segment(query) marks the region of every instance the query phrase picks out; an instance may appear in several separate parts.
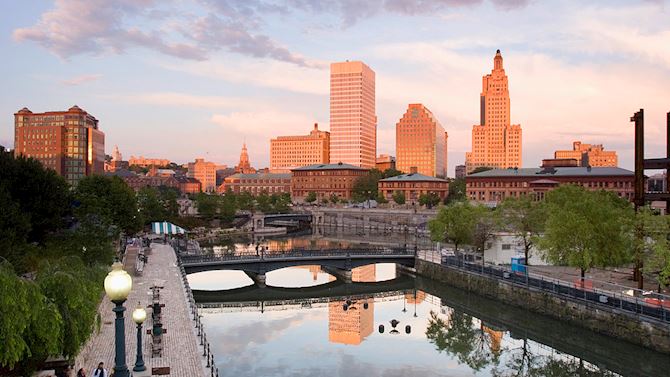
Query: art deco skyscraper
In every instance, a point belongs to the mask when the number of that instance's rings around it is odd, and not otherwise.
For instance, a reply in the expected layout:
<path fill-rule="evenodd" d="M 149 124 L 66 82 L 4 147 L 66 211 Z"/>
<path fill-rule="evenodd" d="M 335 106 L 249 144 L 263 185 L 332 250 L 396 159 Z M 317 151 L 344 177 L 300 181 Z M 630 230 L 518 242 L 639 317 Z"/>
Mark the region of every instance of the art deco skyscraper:
<path fill-rule="evenodd" d="M 331 141 L 330 154 L 330 162 L 335 163 L 341 162 L 361 167 L 370 168 L 376 167 L 376 132 L 377 120 L 375 106 L 375 72 L 362 62 L 358 61 L 350 62 L 332 63 L 330 67 L 330 135 Z"/>
<path fill-rule="evenodd" d="M 416 167 L 418 173 L 429 176 L 445 178 L 447 173 L 447 133 L 429 109 L 421 104 L 410 104 L 406 112 L 396 125 L 396 169 L 409 174 L 412 167 Z"/>
<path fill-rule="evenodd" d="M 521 125 L 510 125 L 510 102 L 507 77 L 503 67 L 503 59 L 498 49 L 494 58 L 494 67 L 491 73 L 483 76 L 480 100 L 480 124 L 472 127 L 472 151 L 466 153 L 466 171 L 470 172 L 478 167 L 509 168 L 522 167 L 522 134 Z"/>

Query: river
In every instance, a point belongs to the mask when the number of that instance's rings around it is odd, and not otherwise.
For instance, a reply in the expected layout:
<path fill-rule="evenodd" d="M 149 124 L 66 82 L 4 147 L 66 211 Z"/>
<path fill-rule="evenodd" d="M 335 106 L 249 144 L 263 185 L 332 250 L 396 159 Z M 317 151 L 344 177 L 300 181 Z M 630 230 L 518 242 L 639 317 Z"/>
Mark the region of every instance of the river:
<path fill-rule="evenodd" d="M 236 376 L 581 376 L 670 376 L 670 357 L 624 342 L 440 284 L 434 281 L 406 274 L 393 264 L 376 264 L 352 270 L 352 284 L 344 284 L 317 266 L 299 266 L 266 273 L 266 288 L 253 288 L 253 281 L 241 271 L 209 271 L 189 275 L 189 282 L 199 305 L 207 335 L 221 375 Z M 369 244 L 400 243 L 414 244 L 414 239 L 403 234 L 364 234 L 325 231 L 316 234 L 257 240 L 243 239 L 229 240 L 204 248 L 212 253 L 254 251 L 257 244 L 270 250 L 294 247 L 348 245 L 364 242 Z M 429 240 L 419 239 L 419 247 L 430 247 Z"/>

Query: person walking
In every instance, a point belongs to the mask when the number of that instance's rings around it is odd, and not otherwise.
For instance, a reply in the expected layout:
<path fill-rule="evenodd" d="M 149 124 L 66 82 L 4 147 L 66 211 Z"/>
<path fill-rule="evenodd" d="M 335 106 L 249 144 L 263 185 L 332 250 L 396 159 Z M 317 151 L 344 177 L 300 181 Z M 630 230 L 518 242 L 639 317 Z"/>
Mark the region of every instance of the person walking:
<path fill-rule="evenodd" d="M 93 370 L 91 375 L 94 377 L 109 377 L 108 371 L 104 368 L 104 363 L 102 362 L 100 362 L 97 368 Z"/>

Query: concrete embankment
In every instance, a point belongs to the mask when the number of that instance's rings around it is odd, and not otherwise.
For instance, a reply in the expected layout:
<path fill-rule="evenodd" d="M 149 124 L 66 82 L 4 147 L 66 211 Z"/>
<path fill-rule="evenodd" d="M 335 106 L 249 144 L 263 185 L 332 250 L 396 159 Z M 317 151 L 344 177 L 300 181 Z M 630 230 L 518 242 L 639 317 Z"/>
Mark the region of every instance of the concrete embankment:
<path fill-rule="evenodd" d="M 590 329 L 596 332 L 620 339 L 665 353 L 670 353 L 670 325 L 606 307 L 602 307 L 594 303 L 576 300 L 527 287 L 515 285 L 505 281 L 462 271 L 418 259 L 415 266 L 417 274 L 470 292 L 508 304 L 552 317 L 561 321 Z"/>

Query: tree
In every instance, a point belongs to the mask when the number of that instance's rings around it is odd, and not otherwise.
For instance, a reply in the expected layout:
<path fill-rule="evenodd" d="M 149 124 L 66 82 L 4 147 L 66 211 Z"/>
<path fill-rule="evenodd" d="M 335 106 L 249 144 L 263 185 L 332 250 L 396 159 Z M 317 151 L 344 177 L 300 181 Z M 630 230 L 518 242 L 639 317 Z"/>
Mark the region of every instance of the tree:
<path fill-rule="evenodd" d="M 165 221 L 167 218 L 167 212 L 165 207 L 159 197 L 157 190 L 151 187 L 144 187 L 137 193 L 139 212 L 142 218 L 145 223 L 149 223 L 159 221 Z"/>
<path fill-rule="evenodd" d="M 262 192 L 262 193 L 256 196 L 256 206 L 259 211 L 263 213 L 268 213 L 272 212 L 273 208 L 270 197 L 266 192 Z"/>
<path fill-rule="evenodd" d="M 428 224 L 431 237 L 434 242 L 449 242 L 454 244 L 456 252 L 458 250 L 458 246 L 471 243 L 473 239 L 473 232 L 476 220 L 475 214 L 472 206 L 466 202 L 455 202 L 445 207 L 440 208 L 435 219 L 430 220 Z"/>
<path fill-rule="evenodd" d="M 537 246 L 543 251 L 545 259 L 555 264 L 572 266 L 580 269 L 583 281 L 585 273 L 593 267 L 619 266 L 631 259 L 629 251 L 633 246 L 632 239 L 633 211 L 629 203 L 612 193 L 604 191 L 586 191 L 582 186 L 564 185 L 548 193 L 545 200 L 546 210 L 545 232 L 537 238 Z"/>
<path fill-rule="evenodd" d="M 456 178 L 449 183 L 449 189 L 448 194 L 444 201 L 444 204 L 449 204 L 455 201 L 461 201 L 466 200 L 466 193 L 465 178 Z"/>
<path fill-rule="evenodd" d="M 127 234 L 132 234 L 140 230 L 142 226 L 142 222 L 138 214 L 137 201 L 135 192 L 120 178 L 116 176 L 109 177 L 98 175 L 93 175 L 82 178 L 79 182 L 75 190 L 75 196 L 76 204 L 75 213 L 80 220 L 83 220 L 90 217 L 97 218 L 108 224 L 117 226 Z"/>
<path fill-rule="evenodd" d="M 237 207 L 241 210 L 252 211 L 254 210 L 254 198 L 248 191 L 243 191 L 236 195 L 236 200 Z M 230 191 L 230 195 L 234 196 L 235 194 Z M 227 192 L 226 195 L 229 195 Z"/>
<path fill-rule="evenodd" d="M 196 201 L 198 212 L 201 216 L 209 220 L 213 219 L 217 216 L 219 209 L 219 196 L 207 194 L 202 192 L 198 193 L 195 199 Z"/>
<path fill-rule="evenodd" d="M 474 174 L 483 172 L 495 169 L 492 167 L 482 166 L 476 168 L 471 172 L 468 174 Z"/>
<path fill-rule="evenodd" d="M 400 205 L 405 204 L 406 201 L 404 192 L 398 190 L 393 193 L 392 197 L 395 203 Z"/>
<path fill-rule="evenodd" d="M 331 203 L 336 204 L 339 202 L 339 198 L 336 194 L 332 193 L 334 194 L 331 194 L 330 199 Z"/>
<path fill-rule="evenodd" d="M 393 168 L 388 168 L 382 172 L 382 177 L 383 179 L 392 177 L 404 174 L 402 172 Z"/>
<path fill-rule="evenodd" d="M 433 192 L 430 192 L 425 194 L 421 194 L 419 198 L 419 204 L 422 205 L 426 206 L 427 208 L 431 208 L 436 205 L 440 203 L 440 199 L 437 193 Z"/>
<path fill-rule="evenodd" d="M 647 205 L 638 209 L 636 215 L 635 228 L 642 237 L 635 237 L 635 249 L 634 259 L 637 266 L 644 266 L 643 271 L 656 277 L 659 293 L 665 287 L 670 286 L 670 241 L 667 239 L 670 234 L 670 226 L 669 217 L 656 215 Z M 642 282 L 640 270 L 639 283 Z"/>
<path fill-rule="evenodd" d="M 381 192 L 379 192 L 377 197 L 376 200 L 379 204 L 383 204 L 388 203 L 388 201 Z"/>
<path fill-rule="evenodd" d="M 312 203 L 316 201 L 317 200 L 317 196 L 315 192 L 311 191 L 310 190 L 304 200 L 304 201 L 308 203 Z"/>
<path fill-rule="evenodd" d="M 273 207 L 273 212 L 278 213 L 286 213 L 290 212 L 290 208 L 291 200 L 289 193 L 284 193 L 276 194 L 276 193 L 271 195 L 271 203 Z"/>
<path fill-rule="evenodd" d="M 535 240 L 543 230 L 545 218 L 544 208 L 532 195 L 526 195 L 517 198 L 513 197 L 508 197 L 497 210 L 500 214 L 501 228 L 507 231 L 514 233 L 523 243 L 525 260 L 528 265 L 531 256 L 532 250 L 535 245 Z"/>
<path fill-rule="evenodd" d="M 471 206 L 474 220 L 474 224 L 472 236 L 472 242 L 475 247 L 476 251 L 480 253 L 482 258 L 482 267 L 485 263 L 485 251 L 489 242 L 494 238 L 497 224 L 497 213 L 482 205 L 478 205 L 474 206 Z"/>
<path fill-rule="evenodd" d="M 382 176 L 382 172 L 377 169 L 371 169 L 368 174 L 358 177 L 354 182 L 352 190 L 352 196 L 354 201 L 358 202 L 362 202 L 367 200 L 371 200 L 375 199 L 378 195 L 378 183 Z"/>

